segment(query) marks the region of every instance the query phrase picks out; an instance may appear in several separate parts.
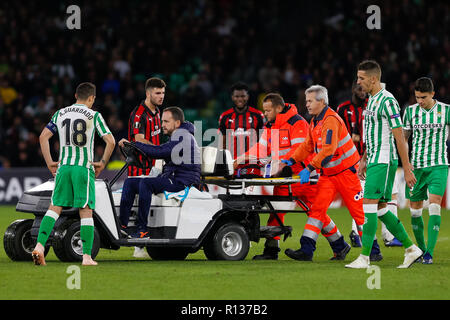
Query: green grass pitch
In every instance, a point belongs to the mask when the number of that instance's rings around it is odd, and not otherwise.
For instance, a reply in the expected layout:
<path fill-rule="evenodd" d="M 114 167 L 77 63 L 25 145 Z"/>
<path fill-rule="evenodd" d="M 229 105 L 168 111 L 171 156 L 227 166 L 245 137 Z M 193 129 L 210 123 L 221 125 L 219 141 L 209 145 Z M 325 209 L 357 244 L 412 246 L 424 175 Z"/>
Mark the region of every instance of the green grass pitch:
<path fill-rule="evenodd" d="M 283 252 L 286 248 L 297 248 L 306 218 L 305 214 L 287 214 L 285 223 L 294 227 L 293 236 L 281 243 L 282 252 L 278 261 L 252 261 L 250 257 L 262 251 L 264 241 L 253 243 L 246 260 L 237 262 L 223 261 L 207 261 L 202 251 L 189 255 L 185 261 L 152 261 L 148 259 L 132 258 L 133 248 L 122 248 L 117 251 L 102 249 L 96 259 L 100 264 L 96 267 L 82 267 L 77 264 L 60 262 L 51 250 L 47 257 L 47 267 L 38 267 L 29 262 L 13 262 L 6 255 L 2 246 L 0 250 L 0 299 L 116 299 L 207 300 L 212 299 L 253 300 L 344 299 L 450 299 L 450 228 L 449 211 L 443 210 L 442 223 L 433 265 L 414 264 L 410 269 L 402 270 L 396 268 L 403 260 L 404 248 L 386 248 L 381 244 L 384 260 L 372 264 L 379 267 L 379 288 L 369 289 L 368 284 L 373 283 L 374 273 L 369 273 L 365 270 L 353 270 L 344 268 L 345 264 L 356 258 L 360 252 L 360 248 L 352 248 L 345 261 L 328 261 L 332 254 L 327 241 L 321 236 L 313 262 L 300 262 L 289 259 Z M 18 218 L 33 218 L 33 215 L 15 212 L 15 207 L 0 207 L 0 235 L 3 245 L 3 234 L 9 224 Z M 346 209 L 333 209 L 328 212 L 347 240 L 351 227 L 350 217 Z M 73 273 L 69 270 L 72 265 L 80 266 L 80 289 L 69 289 Z M 408 210 L 400 210 L 399 215 L 408 232 L 413 237 Z M 428 213 L 424 209 L 424 221 L 428 222 Z M 262 216 L 262 224 L 268 216 Z"/>

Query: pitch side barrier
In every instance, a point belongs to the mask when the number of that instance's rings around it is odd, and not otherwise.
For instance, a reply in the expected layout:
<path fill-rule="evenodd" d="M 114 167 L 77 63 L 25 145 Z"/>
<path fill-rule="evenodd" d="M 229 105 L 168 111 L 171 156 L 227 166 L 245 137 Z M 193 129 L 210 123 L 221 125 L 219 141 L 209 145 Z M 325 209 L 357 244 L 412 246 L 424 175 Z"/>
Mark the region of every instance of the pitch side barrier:
<path fill-rule="evenodd" d="M 0 205 L 16 205 L 25 190 L 30 189 L 47 181 L 52 177 L 47 168 L 2 168 L 0 171 Z M 405 182 L 403 174 L 403 170 L 399 168 L 396 174 L 396 178 L 398 181 L 398 204 L 400 208 L 407 208 L 407 201 L 404 193 L 405 187 Z M 254 185 L 248 192 L 255 195 L 273 195 L 273 186 L 263 185 Z M 212 183 L 209 187 L 209 192 L 216 195 L 226 193 L 226 189 Z M 99 179 L 106 179 L 110 181 L 118 171 L 116 170 L 104 170 L 100 175 Z M 450 209 L 450 194 L 446 191 L 443 198 L 442 208 Z M 342 200 L 338 194 L 330 207 L 335 208 L 344 207 Z M 118 188 L 122 185 L 126 175 L 122 175 L 116 185 Z M 228 191 L 232 194 L 240 192 L 232 190 Z M 447 191 L 450 186 L 450 178 L 447 184 Z"/>
<path fill-rule="evenodd" d="M 49 180 L 52 176 L 47 168 L 34 167 L 30 168 L 0 168 L 0 205 L 16 205 L 23 193 L 23 192 L 39 185 Z M 106 179 L 110 181 L 114 177 L 118 170 L 103 170 L 98 179 Z M 118 186 L 122 185 L 125 178 L 123 175 L 120 180 L 115 184 Z"/>

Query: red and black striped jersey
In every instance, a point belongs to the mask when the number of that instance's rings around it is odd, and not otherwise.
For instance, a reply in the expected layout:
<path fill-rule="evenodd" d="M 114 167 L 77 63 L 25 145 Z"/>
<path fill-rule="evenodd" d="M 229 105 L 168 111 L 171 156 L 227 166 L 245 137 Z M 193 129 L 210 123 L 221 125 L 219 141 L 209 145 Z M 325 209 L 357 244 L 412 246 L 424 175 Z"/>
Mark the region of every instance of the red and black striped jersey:
<path fill-rule="evenodd" d="M 155 145 L 160 145 L 161 139 L 161 120 L 160 111 L 157 106 L 154 114 L 149 108 L 145 106 L 144 101 L 142 101 L 140 105 L 135 108 L 130 115 L 128 126 L 128 141 L 135 141 L 135 135 L 139 134 L 143 134 L 145 139 L 149 141 Z M 143 170 L 134 166 L 129 166 L 128 171 L 128 176 L 134 176 L 147 175 L 150 173 L 150 169 Z M 152 160 L 151 166 L 154 166 L 156 160 Z"/>
<path fill-rule="evenodd" d="M 356 106 L 349 100 L 342 103 L 338 106 L 336 110 L 338 114 L 343 120 L 350 135 L 357 134 L 361 137 L 359 143 L 354 143 L 360 155 L 364 154 L 363 141 L 363 128 L 362 124 L 363 118 L 363 112 L 365 107 L 367 103 L 367 99 L 364 104 L 364 107 Z"/>
<path fill-rule="evenodd" d="M 240 113 L 233 107 L 222 113 L 219 119 L 219 130 L 226 138 L 226 144 L 224 147 L 232 152 L 233 158 L 234 159 L 248 151 L 250 147 L 257 143 L 258 141 L 260 131 L 263 127 L 264 123 L 264 114 L 259 110 L 250 106 L 249 105 L 244 112 Z"/>

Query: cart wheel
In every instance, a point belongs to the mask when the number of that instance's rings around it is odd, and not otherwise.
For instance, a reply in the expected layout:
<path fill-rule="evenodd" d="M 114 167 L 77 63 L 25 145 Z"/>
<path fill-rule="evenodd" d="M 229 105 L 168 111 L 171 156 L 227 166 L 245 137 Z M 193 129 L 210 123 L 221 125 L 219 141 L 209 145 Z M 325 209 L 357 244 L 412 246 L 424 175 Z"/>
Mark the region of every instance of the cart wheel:
<path fill-rule="evenodd" d="M 3 238 L 4 247 L 5 251 L 9 258 L 14 261 L 32 261 L 31 253 L 34 248 L 37 242 L 31 238 L 31 230 L 34 220 L 30 219 L 23 219 L 14 221 L 6 230 Z M 49 245 L 45 247 L 44 256 L 49 252 L 50 247 Z"/>
<path fill-rule="evenodd" d="M 80 235 L 80 221 L 71 219 L 66 221 L 65 221 L 59 226 L 55 230 L 52 244 L 54 252 L 61 262 L 81 262 L 83 253 L 82 252 L 82 243 Z M 100 237 L 96 228 L 94 226 L 94 238 L 91 256 L 94 259 L 97 255 L 99 251 L 100 247 Z"/>
<path fill-rule="evenodd" d="M 170 247 L 146 247 L 146 249 L 149 255 L 152 259 L 153 260 L 184 260 L 187 256 L 189 253 L 187 249 L 186 248 Z"/>
<path fill-rule="evenodd" d="M 211 260 L 244 260 L 248 253 L 250 245 L 248 234 L 242 225 L 234 222 L 229 222 L 220 227 L 213 236 L 204 246 L 204 252 L 207 258 Z"/>

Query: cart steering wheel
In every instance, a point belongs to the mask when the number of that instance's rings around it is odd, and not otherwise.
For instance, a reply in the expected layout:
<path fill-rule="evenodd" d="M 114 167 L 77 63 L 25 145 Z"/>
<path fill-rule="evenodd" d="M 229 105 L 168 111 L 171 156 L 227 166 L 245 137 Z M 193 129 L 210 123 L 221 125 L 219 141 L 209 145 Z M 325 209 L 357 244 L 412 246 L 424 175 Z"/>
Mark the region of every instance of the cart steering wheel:
<path fill-rule="evenodd" d="M 152 159 L 135 145 L 134 143 L 130 142 L 123 142 L 123 147 L 120 147 L 120 151 L 124 156 L 128 165 L 132 165 L 144 170 L 152 168 L 152 164 L 151 166 Z"/>

